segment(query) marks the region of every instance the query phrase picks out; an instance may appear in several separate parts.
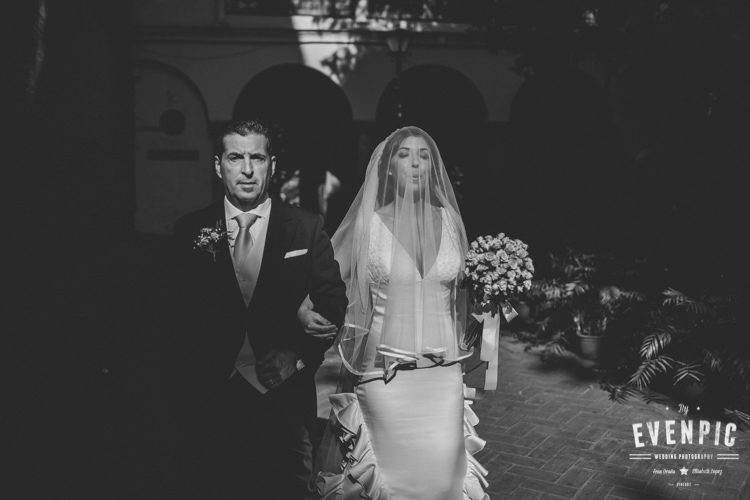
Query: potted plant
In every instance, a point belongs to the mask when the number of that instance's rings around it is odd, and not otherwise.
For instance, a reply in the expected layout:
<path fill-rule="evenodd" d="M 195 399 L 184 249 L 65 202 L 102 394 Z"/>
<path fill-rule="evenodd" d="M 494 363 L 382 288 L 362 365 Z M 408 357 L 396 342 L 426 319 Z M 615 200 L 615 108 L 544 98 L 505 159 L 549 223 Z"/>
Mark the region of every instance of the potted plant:
<path fill-rule="evenodd" d="M 655 303 L 644 328 L 637 362 L 633 364 L 628 381 L 607 386 L 612 398 L 619 399 L 638 392 L 645 394 L 652 390 L 657 390 L 695 409 L 718 409 L 739 418 L 743 423 L 750 424 L 747 414 L 747 396 L 750 392 L 750 351 L 745 344 L 746 326 L 740 324 L 742 303 L 734 294 L 692 296 L 672 288 L 662 290 L 660 300 Z"/>
<path fill-rule="evenodd" d="M 604 350 L 604 344 L 614 325 L 630 312 L 634 305 L 643 301 L 643 294 L 625 289 L 612 283 L 619 279 L 613 274 L 605 271 L 610 257 L 584 253 L 576 249 L 568 248 L 561 252 L 550 254 L 550 265 L 545 278 L 534 280 L 526 300 L 531 303 L 537 328 L 535 335 L 538 343 L 542 344 L 546 355 L 561 355 L 576 345 L 582 357 L 592 360 L 600 360 Z"/>
<path fill-rule="evenodd" d="M 583 298 L 580 309 L 576 310 L 573 314 L 573 321 L 575 325 L 575 330 L 581 355 L 587 359 L 598 361 L 602 356 L 604 348 L 604 337 L 607 327 L 607 317 L 605 305 L 606 303 L 602 300 L 594 300 L 593 293 L 589 293 Z"/>

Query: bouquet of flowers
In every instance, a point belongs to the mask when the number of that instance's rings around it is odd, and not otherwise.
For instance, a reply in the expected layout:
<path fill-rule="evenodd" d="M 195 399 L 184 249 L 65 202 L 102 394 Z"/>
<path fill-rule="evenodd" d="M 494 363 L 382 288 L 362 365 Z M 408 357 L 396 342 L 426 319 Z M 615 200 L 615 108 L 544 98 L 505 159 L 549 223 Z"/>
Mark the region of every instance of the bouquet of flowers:
<path fill-rule="evenodd" d="M 530 289 L 534 268 L 532 260 L 527 253 L 528 245 L 520 240 L 511 238 L 502 233 L 495 236 L 480 236 L 472 242 L 465 258 L 465 275 L 464 284 L 470 288 L 475 302 L 485 312 L 494 312 L 499 309 L 503 311 L 507 320 L 513 319 L 515 313 L 507 300 Z"/>
<path fill-rule="evenodd" d="M 481 345 L 480 360 L 487 363 L 487 369 L 484 390 L 496 390 L 499 366 L 500 318 L 497 312 L 501 312 L 506 321 L 511 321 L 517 314 L 507 300 L 530 289 L 534 268 L 533 263 L 528 254 L 528 246 L 520 240 L 510 238 L 503 233 L 493 236 L 480 236 L 472 242 L 465 258 L 465 276 L 463 285 L 469 288 L 474 302 L 474 310 L 472 316 L 477 320 L 468 330 L 460 346 L 465 349 Z"/>

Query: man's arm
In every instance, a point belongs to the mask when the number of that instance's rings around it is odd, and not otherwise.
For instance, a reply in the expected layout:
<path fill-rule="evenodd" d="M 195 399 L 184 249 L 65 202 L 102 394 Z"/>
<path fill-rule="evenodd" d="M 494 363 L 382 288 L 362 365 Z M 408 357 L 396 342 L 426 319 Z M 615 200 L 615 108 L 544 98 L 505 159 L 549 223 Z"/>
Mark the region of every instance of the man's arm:
<path fill-rule="evenodd" d="M 313 310 L 313 304 L 308 295 L 298 309 L 297 318 L 305 333 L 314 337 L 321 339 L 329 339 L 334 338 L 339 328 L 317 312 Z"/>
<path fill-rule="evenodd" d="M 338 264 L 334 258 L 333 249 L 329 239 L 323 228 L 323 218 L 318 215 L 312 234 L 310 265 L 311 269 L 308 287 L 308 296 L 315 313 L 335 326 L 337 330 L 343 324 L 347 302 L 345 285 L 340 276 Z M 298 338 L 302 348 L 300 354 L 302 361 L 308 366 L 315 366 L 322 360 L 323 354 L 333 341 L 333 336 L 315 336 L 305 333 L 304 329 L 307 325 L 303 324 L 298 327 Z"/>
<path fill-rule="evenodd" d="M 313 304 L 313 309 L 339 328 L 343 323 L 347 304 L 346 287 L 341 278 L 338 263 L 334 258 L 333 249 L 329 238 L 323 229 L 323 218 L 318 215 L 313 235 L 313 240 L 311 262 L 312 268 L 309 289 L 309 296 Z"/>

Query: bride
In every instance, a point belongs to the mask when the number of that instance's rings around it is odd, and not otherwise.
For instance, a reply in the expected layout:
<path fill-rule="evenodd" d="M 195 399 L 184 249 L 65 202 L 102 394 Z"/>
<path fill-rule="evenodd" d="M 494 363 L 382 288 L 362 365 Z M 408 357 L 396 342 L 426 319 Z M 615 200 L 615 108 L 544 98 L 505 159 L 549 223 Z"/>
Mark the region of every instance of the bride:
<path fill-rule="evenodd" d="M 484 446 L 472 427 L 478 420 L 464 400 L 461 360 L 472 354 L 461 349 L 466 319 L 466 295 L 459 285 L 468 241 L 449 179 L 433 139 L 417 127 L 404 127 L 395 131 L 373 151 L 363 185 L 331 241 L 350 299 L 345 324 L 323 366 L 343 366 L 327 412 L 331 415 L 317 458 L 315 484 L 321 498 L 426 499 L 485 499 L 486 471 L 471 455 Z M 304 322 L 306 310 L 300 309 L 300 319 Z"/>

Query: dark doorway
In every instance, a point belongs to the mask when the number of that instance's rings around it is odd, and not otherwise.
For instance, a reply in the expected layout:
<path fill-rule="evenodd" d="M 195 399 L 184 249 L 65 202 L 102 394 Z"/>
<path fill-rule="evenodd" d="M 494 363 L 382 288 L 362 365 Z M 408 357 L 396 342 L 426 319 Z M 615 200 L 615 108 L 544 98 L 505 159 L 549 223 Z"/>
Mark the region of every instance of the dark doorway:
<path fill-rule="evenodd" d="M 525 205 L 533 209 L 523 214 L 526 226 L 536 228 L 535 240 L 541 242 L 590 246 L 607 244 L 605 232 L 613 226 L 614 212 L 610 207 L 617 204 L 613 192 L 614 175 L 618 170 L 614 157 L 616 138 L 604 88 L 592 77 L 575 68 L 559 68 L 554 71 L 542 72 L 528 77 L 517 93 L 512 104 L 510 125 L 513 133 L 511 177 L 507 180 L 520 188 L 519 194 Z"/>
<path fill-rule="evenodd" d="M 486 135 L 487 110 L 482 96 L 472 81 L 458 71 L 440 65 L 423 65 L 410 68 L 402 73 L 397 84 L 395 79 L 386 87 L 378 103 L 376 115 L 377 142 L 381 141 L 391 132 L 400 126 L 413 125 L 423 129 L 433 137 L 437 144 L 456 193 L 468 231 L 472 234 L 472 222 L 476 222 L 481 200 L 485 197 L 486 171 L 490 167 L 485 160 L 488 155 Z M 397 114 L 399 100 L 401 101 L 402 119 L 400 124 Z M 472 192 L 471 197 L 465 195 Z"/>
<path fill-rule="evenodd" d="M 296 171 L 300 171 L 300 206 L 319 212 L 318 188 L 325 180 L 327 170 L 339 178 L 348 177 L 347 172 L 355 168 L 355 141 L 353 136 L 352 113 L 348 100 L 342 89 L 320 72 L 299 64 L 284 64 L 269 68 L 252 79 L 243 90 L 238 99 L 234 111 L 234 119 L 259 117 L 277 128 L 279 137 L 277 151 L 277 178 L 284 179 Z M 339 214 L 333 213 L 326 219 L 337 219 Z"/>

